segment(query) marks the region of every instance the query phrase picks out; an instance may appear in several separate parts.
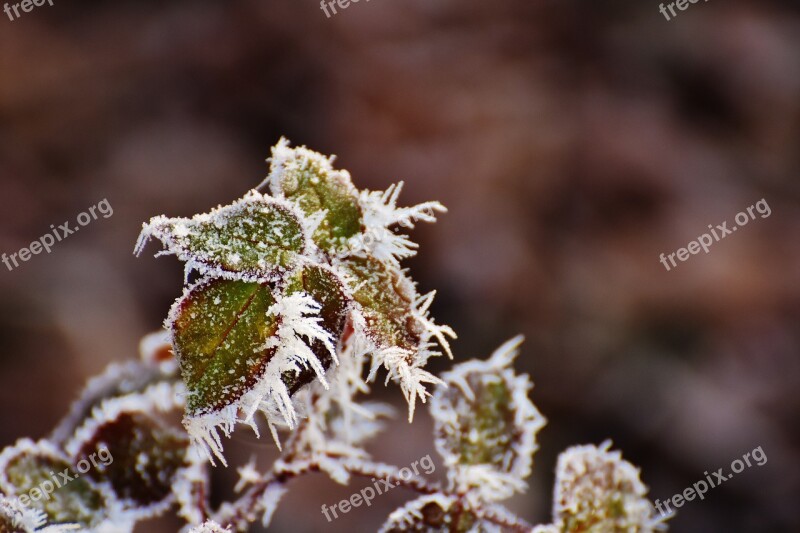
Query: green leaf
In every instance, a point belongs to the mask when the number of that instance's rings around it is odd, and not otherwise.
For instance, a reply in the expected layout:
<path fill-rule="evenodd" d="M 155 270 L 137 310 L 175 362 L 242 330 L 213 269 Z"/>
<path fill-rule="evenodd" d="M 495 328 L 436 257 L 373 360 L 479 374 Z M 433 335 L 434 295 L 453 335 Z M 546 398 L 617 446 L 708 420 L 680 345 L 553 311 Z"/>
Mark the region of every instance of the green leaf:
<path fill-rule="evenodd" d="M 76 523 L 86 527 L 97 525 L 105 515 L 104 509 L 107 504 L 99 488 L 78 473 L 65 457 L 50 446 L 36 445 L 27 440 L 17 444 L 16 449 L 7 449 L 4 455 L 10 455 L 5 458 L 5 477 L 7 481 L 2 488 L 7 494 L 26 497 L 29 506 L 45 512 L 50 523 Z M 42 490 L 52 488 L 47 497 L 43 497 Z"/>
<path fill-rule="evenodd" d="M 415 292 L 413 285 L 400 271 L 391 267 L 376 259 L 369 257 L 364 258 L 354 257 L 343 261 L 343 267 L 351 278 L 351 287 L 355 301 L 361 305 L 366 321 L 369 334 L 378 345 L 384 347 L 393 346 L 416 351 L 421 336 L 415 321 L 411 315 Z"/>
<path fill-rule="evenodd" d="M 154 217 L 143 229 L 136 251 L 140 251 L 148 237 L 153 236 L 161 240 L 166 249 L 202 272 L 230 278 L 250 278 L 254 280 L 273 277 L 275 273 L 294 265 L 299 257 L 308 253 L 302 222 L 292 206 L 251 190 L 248 195 L 230 205 L 218 208 L 209 213 L 197 215 L 190 219 L 180 218 Z"/>
<path fill-rule="evenodd" d="M 503 380 L 484 380 L 482 375 L 475 373 L 467 375 L 466 382 L 475 395 L 472 399 L 466 399 L 459 387 L 450 387 L 442 394 L 443 401 L 453 404 L 457 413 L 469 413 L 469 416 L 459 420 L 463 425 L 452 432 L 444 433 L 447 447 L 458 452 L 459 463 L 467 465 L 490 464 L 502 466 L 504 458 L 515 455 L 514 448 L 520 437 L 519 433 L 522 428 L 517 428 L 514 423 L 515 412 L 512 403 L 511 391 Z"/>
<path fill-rule="evenodd" d="M 276 330 L 276 318 L 266 312 L 275 301 L 268 285 L 220 279 L 203 280 L 188 290 L 176 303 L 170 315 L 170 326 L 182 377 L 187 387 L 187 414 L 193 416 L 219 410 L 235 402 L 257 382 L 275 350 L 262 348 Z"/>
<path fill-rule="evenodd" d="M 313 151 L 303 148 L 291 149 L 280 143 L 276 149 L 282 152 L 282 156 L 274 156 L 270 175 L 275 177 L 273 183 L 273 192 L 281 191 L 286 198 L 296 203 L 306 214 L 310 216 L 325 210 L 326 214 L 313 236 L 315 243 L 321 248 L 331 252 L 341 249 L 351 237 L 360 232 L 362 228 L 361 212 L 356 191 L 347 172 L 333 170 L 330 160 Z"/>
<path fill-rule="evenodd" d="M 278 317 L 268 314 L 268 310 L 275 301 L 268 285 L 248 282 L 213 279 L 194 286 L 178 301 L 172 313 L 171 327 L 182 376 L 188 388 L 187 413 L 191 416 L 219 410 L 236 402 L 257 383 L 276 349 L 263 347 L 276 332 Z M 346 311 L 349 303 L 341 283 L 333 272 L 323 267 L 307 266 L 288 282 L 287 294 L 303 290 L 321 305 L 320 314 L 323 326 L 338 340 L 343 329 Z M 315 378 L 312 368 L 303 368 L 299 373 L 287 372 L 283 374 L 283 380 L 291 394 Z M 314 341 L 310 346 L 326 370 L 332 363 L 332 358 L 320 341 Z"/>
<path fill-rule="evenodd" d="M 189 445 L 188 435 L 178 432 L 162 423 L 142 413 L 123 412 L 115 419 L 106 422 L 95 429 L 93 435 L 82 444 L 77 457 L 99 456 L 99 463 L 87 473 L 96 482 L 109 482 L 118 498 L 135 508 L 149 506 L 163 501 L 172 491 L 172 485 L 179 470 L 189 466 L 186 456 Z"/>

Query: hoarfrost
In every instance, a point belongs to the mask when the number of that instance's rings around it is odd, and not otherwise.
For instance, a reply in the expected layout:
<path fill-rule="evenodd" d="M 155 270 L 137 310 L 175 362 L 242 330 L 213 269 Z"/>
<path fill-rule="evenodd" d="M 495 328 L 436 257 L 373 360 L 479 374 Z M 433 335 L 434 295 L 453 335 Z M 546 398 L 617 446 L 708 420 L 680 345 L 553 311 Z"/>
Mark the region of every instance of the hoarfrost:
<path fill-rule="evenodd" d="M 403 181 L 390 186 L 386 191 L 362 191 L 359 196 L 365 230 L 360 239 L 361 246 L 357 246 L 354 251 L 358 254 L 367 254 L 398 267 L 401 260 L 415 255 L 418 245 L 406 235 L 396 233 L 391 226 L 399 225 L 408 228 L 414 228 L 417 221 L 436 222 L 435 212 L 447 212 L 446 208 L 438 202 L 434 201 L 425 202 L 411 207 L 400 208 L 396 206 L 397 199 L 403 187 Z"/>

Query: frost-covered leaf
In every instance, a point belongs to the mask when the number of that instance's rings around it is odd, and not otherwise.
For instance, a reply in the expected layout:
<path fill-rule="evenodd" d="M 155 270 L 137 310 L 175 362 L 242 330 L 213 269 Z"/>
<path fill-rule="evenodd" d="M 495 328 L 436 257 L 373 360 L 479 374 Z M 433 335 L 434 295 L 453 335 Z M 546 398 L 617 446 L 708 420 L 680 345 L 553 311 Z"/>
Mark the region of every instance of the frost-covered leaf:
<path fill-rule="evenodd" d="M 348 277 L 355 301 L 361 306 L 365 318 L 368 336 L 380 347 L 396 347 L 410 351 L 415 351 L 419 343 L 422 330 L 411 317 L 413 303 L 417 296 L 415 286 L 400 271 L 376 259 L 369 257 L 354 257 L 343 262 L 342 267 Z"/>
<path fill-rule="evenodd" d="M 638 469 L 622 458 L 619 451 L 609 451 L 611 443 L 607 441 L 599 447 L 593 445 L 577 446 L 568 449 L 560 454 L 557 465 L 554 495 L 554 523 L 562 533 L 650 533 L 664 528 L 660 518 L 654 518 L 653 506 L 646 497 L 647 487 L 640 481 Z"/>
<path fill-rule="evenodd" d="M 245 279 L 251 281 L 274 279 L 276 274 L 294 265 L 303 257 L 311 253 L 303 215 L 289 203 L 250 191 L 246 196 L 230 205 L 216 208 L 209 213 L 199 214 L 190 219 L 182 218 L 155 217 L 143 227 L 135 252 L 139 254 L 150 237 L 155 237 L 163 243 L 165 249 L 164 253 L 177 255 L 181 260 L 186 261 L 187 271 L 196 270 L 206 275 L 212 275 L 229 279 Z"/>
<path fill-rule="evenodd" d="M 442 376 L 448 387 L 438 387 L 431 402 L 431 413 L 434 419 L 437 451 L 444 457 L 451 483 L 460 490 L 475 489 L 487 500 L 500 500 L 526 488 L 525 479 L 530 473 L 533 452 L 537 449 L 536 434 L 545 424 L 545 420 L 528 398 L 528 393 L 532 386 L 527 375 L 516 376 L 511 366 L 523 338 L 517 337 L 500 346 L 488 361 L 470 361 L 458 365 Z"/>
<path fill-rule="evenodd" d="M 97 483 L 108 482 L 119 500 L 133 509 L 148 508 L 166 500 L 170 494 L 179 470 L 189 466 L 186 456 L 189 448 L 188 436 L 143 413 L 125 412 L 111 420 L 104 421 L 96 425 L 93 436 L 77 447 L 76 457 L 88 457 L 99 452 L 101 461 L 96 467 L 89 470 L 88 476 Z"/>
<path fill-rule="evenodd" d="M 161 383 L 151 386 L 143 391 L 103 401 L 74 433 L 65 446 L 65 451 L 92 482 L 114 495 L 118 510 L 134 520 L 161 514 L 173 501 L 173 488 L 179 477 L 196 464 L 189 457 L 189 439 L 185 432 L 166 422 L 166 417 L 173 414 L 183 406 L 184 386 L 180 383 Z"/>
<path fill-rule="evenodd" d="M 187 387 L 187 415 L 195 416 L 219 410 L 233 404 L 255 385 L 276 349 L 263 347 L 277 330 L 276 318 L 267 311 L 275 301 L 269 285 L 215 278 L 203 280 L 189 288 L 173 307 L 168 321 L 183 380 Z"/>
<path fill-rule="evenodd" d="M 344 324 L 347 309 L 350 303 L 350 299 L 345 293 L 344 285 L 335 272 L 329 268 L 318 266 L 307 266 L 302 271 L 302 291 L 309 295 L 320 304 L 320 317 L 326 328 L 341 335 Z"/>
<path fill-rule="evenodd" d="M 272 148 L 271 167 L 267 181 L 274 196 L 287 199 L 297 204 L 306 215 L 313 217 L 321 216 L 320 223 L 313 235 L 314 242 L 321 248 L 332 252 L 346 245 L 348 239 L 362 230 L 361 213 L 356 190 L 351 181 L 349 173 L 344 170 L 335 170 L 332 165 L 332 160 L 304 147 L 290 148 L 287 140 L 281 139 L 277 145 Z"/>
<path fill-rule="evenodd" d="M 106 517 L 106 508 L 113 504 L 109 500 L 110 496 L 88 479 L 81 477 L 67 456 L 47 441 L 34 442 L 23 438 L 13 446 L 5 449 L 0 455 L 0 489 L 4 494 L 17 497 L 22 504 L 45 513 L 48 522 L 55 524 L 63 523 L 78 524 L 84 527 L 93 527 L 101 523 Z"/>
<path fill-rule="evenodd" d="M 273 436 L 276 414 L 291 428 L 296 420 L 290 395 L 317 377 L 325 384 L 324 372 L 335 362 L 336 343 L 341 334 L 349 302 L 337 277 L 329 268 L 309 265 L 298 271 L 287 282 L 284 293 L 273 296 L 269 285 L 220 279 L 203 280 L 189 289 L 173 308 L 169 321 L 182 376 L 188 388 L 186 423 L 192 437 L 206 445 L 219 457 L 222 449 L 215 431 L 219 426 L 226 435 L 231 432 L 241 410 L 243 414 L 242 420 L 250 424 L 256 411 L 265 411 Z"/>
<path fill-rule="evenodd" d="M 370 353 L 372 360 L 369 380 L 374 379 L 381 365 L 389 371 L 387 379 L 393 379 L 399 383 L 409 405 L 409 422 L 413 419 L 416 398 L 424 403 L 428 394 L 425 383 L 436 384 L 442 381 L 423 369 L 429 358 L 441 354 L 435 348 L 434 338 L 452 358 L 447 338 L 456 336 L 450 327 L 436 325 L 428 315 L 428 309 L 435 293 L 421 297 L 417 294 L 415 285 L 402 271 L 371 257 L 352 257 L 339 262 L 357 306 L 353 318 L 356 341 L 356 353 Z"/>
<path fill-rule="evenodd" d="M 106 399 L 92 410 L 91 416 L 78 427 L 64 448 L 78 472 L 85 472 L 85 478 L 103 490 L 112 504 L 105 508 L 110 513 L 107 522 L 98 527 L 95 533 L 128 531 L 136 521 L 161 514 L 176 502 L 179 506 L 179 514 L 191 524 L 201 523 L 208 493 L 208 474 L 204 458 L 195 447 L 190 446 L 188 434 L 166 420 L 184 407 L 185 386 L 179 382 L 163 382 L 148 387 L 143 391 Z"/>

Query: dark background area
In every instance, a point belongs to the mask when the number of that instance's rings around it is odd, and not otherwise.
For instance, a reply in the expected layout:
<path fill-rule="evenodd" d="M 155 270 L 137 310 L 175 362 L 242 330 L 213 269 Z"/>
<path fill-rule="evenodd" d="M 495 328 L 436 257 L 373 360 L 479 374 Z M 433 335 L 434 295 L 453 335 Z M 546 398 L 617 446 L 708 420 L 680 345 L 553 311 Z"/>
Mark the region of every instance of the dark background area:
<path fill-rule="evenodd" d="M 800 394 L 800 180 L 800 10 L 795 2 L 698 2 L 669 22 L 658 12 L 658 2 L 559 1 L 363 0 L 328 19 L 313 1 L 281 0 L 76 3 L 55 0 L 13 21 L 0 16 L 0 252 L 13 253 L 106 197 L 115 215 L 99 220 L 11 272 L 0 264 L 0 445 L 47 435 L 87 380 L 111 362 L 136 357 L 139 337 L 157 328 L 181 290 L 182 268 L 174 258 L 133 257 L 133 246 L 142 222 L 157 214 L 186 216 L 238 198 L 264 178 L 269 148 L 281 137 L 338 156 L 337 165 L 350 170 L 357 186 L 378 189 L 404 179 L 403 204 L 437 198 L 451 210 L 438 223 L 415 230 L 421 254 L 407 263 L 422 291 L 439 290 L 432 314 L 460 334 L 453 346 L 458 360 L 484 356 L 519 331 L 528 337 L 517 365 L 537 383 L 531 397 L 550 422 L 541 432 L 529 492 L 510 501 L 509 507 L 534 523 L 550 521 L 552 474 L 558 452 L 571 444 L 613 442 L 662 501 L 761 445 L 769 463 L 747 469 L 697 501 L 687 502 L 670 525 L 675 532 L 800 532 Z M 409 494 L 398 489 L 328 525 L 320 511 L 365 485 L 359 481 L 344 489 L 317 475 L 294 485 L 275 516 L 272 531 L 373 531 Z M 430 453 L 441 472 L 424 409 L 411 427 L 405 421 L 400 389 L 376 385 L 376 394 L 397 406 L 400 413 L 370 449 L 377 458 L 404 466 Z M 658 260 L 763 198 L 773 211 L 668 272 Z M 274 447 L 241 428 L 228 448 L 240 464 L 255 452 L 263 468 Z M 217 468 L 213 474 L 219 488 L 232 486 L 236 470 Z M 179 522 L 164 520 L 138 531 L 175 531 Z M 452 363 L 437 359 L 431 367 L 443 371 Z"/>

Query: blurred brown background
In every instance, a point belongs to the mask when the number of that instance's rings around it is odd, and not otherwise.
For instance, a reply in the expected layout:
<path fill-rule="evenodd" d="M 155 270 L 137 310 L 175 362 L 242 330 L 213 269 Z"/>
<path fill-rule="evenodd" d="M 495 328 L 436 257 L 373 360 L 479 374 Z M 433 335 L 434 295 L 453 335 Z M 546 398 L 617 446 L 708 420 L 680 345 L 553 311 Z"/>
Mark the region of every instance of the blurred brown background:
<path fill-rule="evenodd" d="M 405 179 L 404 203 L 437 198 L 451 209 L 438 224 L 415 231 L 422 252 L 408 264 L 422 291 L 439 289 L 433 316 L 457 329 L 457 358 L 483 357 L 518 331 L 528 336 L 518 367 L 533 374 L 533 399 L 550 422 L 542 432 L 529 492 L 508 505 L 531 522 L 549 522 L 554 458 L 567 445 L 611 440 L 641 470 L 654 498 L 663 500 L 760 445 L 769 458 L 766 466 L 750 468 L 681 509 L 670 530 L 678 532 L 800 532 L 800 394 L 800 181 L 800 11 L 796 2 L 699 2 L 668 23 L 653 1 L 507 0 L 377 0 L 355 4 L 328 19 L 313 0 L 54 2 L 14 20 L 0 19 L 0 252 L 12 253 L 106 197 L 115 215 L 97 221 L 11 272 L 0 266 L 0 446 L 24 436 L 42 437 L 54 426 L 86 380 L 110 362 L 135 357 L 140 336 L 158 327 L 181 287 L 182 268 L 174 258 L 133 257 L 132 250 L 141 222 L 156 214 L 187 216 L 239 197 L 266 174 L 265 158 L 280 135 L 325 153 L 336 153 L 359 187 L 382 188 Z M 271 531 L 374 531 L 394 507 L 412 496 L 399 489 L 329 524 L 319 512 L 365 484 L 342 488 L 319 476 L 296 483 L 275 516 Z M 375 389 L 401 411 L 390 430 L 370 448 L 377 457 L 405 466 L 430 452 L 441 474 L 425 413 L 409 428 L 397 387 Z M 669 272 L 657 260 L 764 197 L 773 211 Z M 241 430 L 229 448 L 243 459 L 257 452 L 264 467 L 273 447 Z M 216 469 L 216 486 L 228 491 L 236 471 Z M 174 531 L 179 522 L 164 520 L 140 531 Z M 436 371 L 452 363 L 435 361 Z"/>

